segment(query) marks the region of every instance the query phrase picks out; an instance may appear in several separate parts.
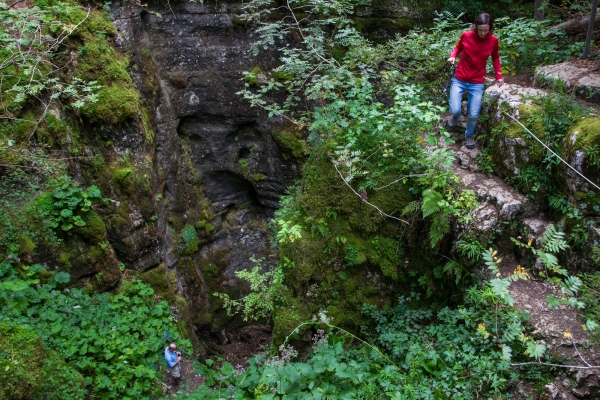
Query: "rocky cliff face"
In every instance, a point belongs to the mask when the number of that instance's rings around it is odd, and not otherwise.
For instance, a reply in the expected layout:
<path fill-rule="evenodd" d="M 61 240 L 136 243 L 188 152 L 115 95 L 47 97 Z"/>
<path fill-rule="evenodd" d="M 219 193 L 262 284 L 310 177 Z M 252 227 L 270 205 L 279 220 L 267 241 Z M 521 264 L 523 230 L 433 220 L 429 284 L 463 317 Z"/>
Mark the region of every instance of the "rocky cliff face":
<path fill-rule="evenodd" d="M 240 5 L 221 2 L 214 4 L 189 3 L 166 6 L 156 4 L 143 8 L 128 2 L 113 4 L 111 15 L 118 30 L 118 43 L 123 51 L 130 54 L 132 77 L 141 92 L 150 124 L 154 129 L 154 149 L 137 154 L 135 143 L 122 143 L 151 167 L 154 179 L 151 201 L 156 209 L 155 231 L 149 236 L 146 228 L 130 233 L 109 226 L 110 238 L 118 256 L 140 271 L 143 279 L 157 279 L 153 269 L 164 265 L 167 277 L 179 296 L 185 298 L 189 312 L 187 316 L 197 335 L 208 339 L 212 335 L 223 339 L 223 330 L 230 321 L 213 292 L 220 291 L 236 295 L 243 291 L 233 272 L 252 266 L 250 258 L 273 257 L 268 238 L 267 222 L 278 205 L 278 198 L 299 175 L 298 160 L 288 151 L 280 133 L 286 131 L 284 124 L 269 120 L 236 94 L 246 85 L 241 72 L 271 66 L 272 56 L 254 57 L 251 52 L 252 34 L 236 17 Z"/>

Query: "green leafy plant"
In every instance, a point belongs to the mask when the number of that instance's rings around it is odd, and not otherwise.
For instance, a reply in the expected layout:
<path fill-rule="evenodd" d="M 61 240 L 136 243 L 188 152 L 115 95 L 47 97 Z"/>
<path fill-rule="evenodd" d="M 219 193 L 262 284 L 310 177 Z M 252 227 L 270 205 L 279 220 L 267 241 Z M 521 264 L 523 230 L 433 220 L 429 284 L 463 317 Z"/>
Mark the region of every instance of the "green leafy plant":
<path fill-rule="evenodd" d="M 472 288 L 473 298 L 463 307 L 452 309 L 445 307 L 436 312 L 408 306 L 418 301 L 418 296 L 399 299 L 397 305 L 386 310 L 378 310 L 372 306 L 365 306 L 363 312 L 376 323 L 375 329 L 367 334 L 367 341 L 333 324 L 324 310 L 310 320 L 301 323 L 286 338 L 275 354 L 255 355 L 245 369 L 237 368 L 222 360 L 197 366 L 207 382 L 185 398 L 195 399 L 246 398 L 311 397 L 389 399 L 434 399 L 442 397 L 472 398 L 500 395 L 508 383 L 519 378 L 511 371 L 509 344 L 520 349 L 524 347 L 520 339 L 524 331 L 520 313 L 506 308 L 494 312 L 489 309 L 490 302 L 479 289 Z M 312 348 L 307 355 L 297 360 L 299 355 L 289 342 L 299 335 L 303 327 L 313 327 Z M 485 326 L 494 326 L 494 334 L 488 333 Z"/>
<path fill-rule="evenodd" d="M 223 301 L 223 306 L 227 311 L 230 316 L 241 311 L 244 321 L 253 320 L 257 320 L 263 318 L 270 319 L 274 309 L 275 301 L 282 298 L 285 287 L 283 284 L 283 273 L 280 266 L 274 267 L 270 267 L 267 271 L 261 272 L 266 268 L 263 264 L 265 258 L 257 259 L 251 258 L 250 260 L 257 265 L 251 270 L 235 271 L 236 276 L 241 279 L 246 281 L 250 286 L 250 293 L 239 299 L 231 299 L 229 295 L 225 293 L 214 293 L 213 295 L 219 298 Z"/>
<path fill-rule="evenodd" d="M 188 348 L 190 343 L 181 339 L 177 331 L 170 329 L 174 322 L 167 302 L 154 300 L 154 290 L 137 280 L 125 281 L 120 293 L 89 295 L 86 291 L 76 288 L 65 288 L 71 277 L 67 272 L 50 273 L 41 265 L 17 265 L 17 248 L 12 246 L 10 257 L 0 262 L 0 328 L 16 324 L 34 332 L 44 345 L 36 351 L 53 351 L 64 364 L 56 366 L 59 361 L 51 361 L 57 370 L 52 372 L 46 387 L 66 384 L 60 383 L 63 376 L 82 374 L 83 378 L 79 387 L 71 381 L 72 390 L 61 392 L 62 398 L 82 399 L 92 395 L 103 398 L 147 397 L 157 393 L 159 375 L 156 368 L 163 348 L 162 331 L 167 330 L 173 331 L 173 338 Z M 32 355 L 17 353 L 17 360 L 25 361 Z M 43 361 L 41 368 L 51 365 Z M 92 392 L 84 390 L 84 386 Z"/>
<path fill-rule="evenodd" d="M 194 253 L 198 251 L 199 241 L 198 237 L 197 232 L 194 226 L 190 225 L 186 225 L 182 230 L 180 234 L 180 244 L 178 248 L 182 254 L 190 254 Z"/>
<path fill-rule="evenodd" d="M 358 256 L 358 249 L 354 246 L 355 245 L 349 244 L 347 248 L 347 250 L 346 254 L 344 258 L 345 261 L 347 266 L 349 267 L 353 266 Z"/>
<path fill-rule="evenodd" d="M 68 182 L 56 188 L 50 195 L 53 202 L 51 214 L 54 218 L 51 226 L 56 227 L 60 226 L 63 231 L 68 231 L 75 226 L 85 226 L 86 224 L 79 214 L 83 214 L 89 210 L 92 205 L 102 199 L 100 190 L 94 185 L 90 186 L 86 190 L 73 186 Z"/>

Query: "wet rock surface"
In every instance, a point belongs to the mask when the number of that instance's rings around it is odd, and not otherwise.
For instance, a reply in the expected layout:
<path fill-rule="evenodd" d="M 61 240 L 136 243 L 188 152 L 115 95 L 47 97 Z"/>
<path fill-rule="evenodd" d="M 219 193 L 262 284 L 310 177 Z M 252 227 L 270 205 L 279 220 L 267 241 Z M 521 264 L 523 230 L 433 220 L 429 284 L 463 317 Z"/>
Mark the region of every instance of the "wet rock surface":
<path fill-rule="evenodd" d="M 252 54 L 250 47 L 255 38 L 251 29 L 240 23 L 237 16 L 241 3 L 221 2 L 209 4 L 186 2 L 164 6 L 161 2 L 142 8 L 130 3 L 114 3 L 110 12 L 118 31 L 122 49 L 130 54 L 134 81 L 144 96 L 149 117 L 155 129 L 155 164 L 158 192 L 156 229 L 160 242 L 155 244 L 157 251 L 148 256 L 152 261 L 138 262 L 141 271 L 157 261 L 167 266 L 167 274 L 175 273 L 177 293 L 186 300 L 189 309 L 190 321 L 199 337 L 208 341 L 217 340 L 223 330 L 236 330 L 241 321 L 232 321 L 212 294 L 217 291 L 240 295 L 245 289 L 233 272 L 253 266 L 249 257 L 273 259 L 266 222 L 277 208 L 279 197 L 299 175 L 299 163 L 297 159 L 285 156 L 272 134 L 274 129 L 285 130 L 284 124 L 276 119 L 269 119 L 258 109 L 254 109 L 237 93 L 246 85 L 241 72 L 273 67 L 274 53 Z M 196 243 L 184 238 L 184 232 L 196 232 Z"/>

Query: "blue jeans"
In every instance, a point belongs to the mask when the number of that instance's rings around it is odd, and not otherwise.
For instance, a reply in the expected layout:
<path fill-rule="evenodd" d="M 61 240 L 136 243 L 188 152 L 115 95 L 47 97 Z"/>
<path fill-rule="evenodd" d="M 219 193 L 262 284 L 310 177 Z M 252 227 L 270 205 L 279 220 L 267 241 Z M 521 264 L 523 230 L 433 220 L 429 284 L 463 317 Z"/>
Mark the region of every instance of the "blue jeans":
<path fill-rule="evenodd" d="M 464 82 L 452 76 L 449 99 L 449 110 L 452 115 L 452 119 L 455 123 L 462 113 L 461 108 L 462 94 L 467 91 L 468 98 L 468 117 L 465 135 L 469 136 L 474 134 L 477 123 L 482 102 L 482 98 L 484 90 L 484 83 L 476 84 Z"/>

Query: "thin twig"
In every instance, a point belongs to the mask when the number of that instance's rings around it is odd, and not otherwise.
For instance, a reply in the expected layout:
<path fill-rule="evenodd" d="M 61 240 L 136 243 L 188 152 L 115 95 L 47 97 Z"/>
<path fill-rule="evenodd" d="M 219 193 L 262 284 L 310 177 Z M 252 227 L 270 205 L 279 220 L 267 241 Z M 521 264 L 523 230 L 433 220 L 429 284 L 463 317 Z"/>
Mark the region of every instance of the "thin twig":
<path fill-rule="evenodd" d="M 576 345 L 574 340 L 571 337 L 571 341 L 577 353 L 580 358 L 588 367 L 592 367 L 583 357 L 580 353 Z"/>
<path fill-rule="evenodd" d="M 600 369 L 600 366 L 589 366 L 591 367 L 583 366 L 565 365 L 549 363 L 541 362 L 525 362 L 523 363 L 512 363 L 509 365 L 514 366 L 539 365 L 543 366 L 547 366 L 563 368 L 584 369 Z"/>
<path fill-rule="evenodd" d="M 377 188 L 373 189 L 376 190 L 380 190 L 392 185 L 400 181 L 401 180 L 408 178 L 416 177 L 429 176 L 434 174 L 409 174 L 411 175 L 406 175 L 384 186 Z"/>
<path fill-rule="evenodd" d="M 380 214 L 380 215 L 405 223 L 406 225 L 410 225 L 410 223 L 406 221 L 396 217 L 390 215 L 385 213 L 380 209 L 376 206 L 369 202 L 365 199 L 348 184 L 334 162 L 332 162 L 334 167 L 340 176 L 343 182 L 350 188 L 352 192 L 356 195 L 366 204 L 376 209 Z"/>
<path fill-rule="evenodd" d="M 8 8 L 8 10 L 9 10 L 18 4 L 26 0 L 17 0 L 17 1 L 11 4 Z"/>

